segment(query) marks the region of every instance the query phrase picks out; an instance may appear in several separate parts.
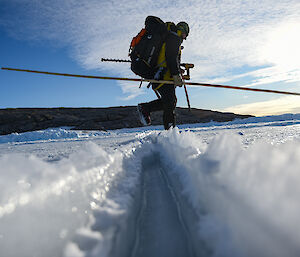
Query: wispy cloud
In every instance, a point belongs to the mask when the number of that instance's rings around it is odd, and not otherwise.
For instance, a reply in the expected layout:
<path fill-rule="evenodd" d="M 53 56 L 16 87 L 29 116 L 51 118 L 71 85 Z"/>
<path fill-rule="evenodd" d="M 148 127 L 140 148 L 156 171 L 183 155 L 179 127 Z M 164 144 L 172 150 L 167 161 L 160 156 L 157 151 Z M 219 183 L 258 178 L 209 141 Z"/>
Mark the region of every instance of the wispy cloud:
<path fill-rule="evenodd" d="M 191 26 L 191 33 L 184 45 L 183 61 L 193 62 L 197 66 L 193 71 L 193 80 L 200 80 L 204 82 L 219 81 L 227 83 L 237 78 L 248 78 L 246 85 L 253 85 L 266 84 L 281 81 L 300 81 L 299 51 L 300 39 L 300 5 L 299 0 L 288 0 L 276 1 L 272 0 L 250 1 L 239 0 L 235 1 L 224 1 L 190 0 L 182 1 L 176 0 L 172 1 L 128 0 L 124 1 L 92 0 L 87 1 L 61 0 L 42 1 L 38 0 L 1 0 L 0 26 L 4 27 L 13 35 L 21 39 L 36 40 L 50 40 L 53 44 L 70 45 L 72 57 L 80 64 L 87 69 L 99 69 L 103 71 L 111 71 L 118 75 L 130 75 L 128 65 L 120 65 L 99 62 L 101 57 L 122 58 L 127 58 L 128 49 L 131 38 L 139 31 L 144 24 L 144 20 L 147 15 L 156 15 L 167 21 L 178 22 L 185 19 Z M 121 83 L 122 90 L 133 97 L 139 94 L 135 89 L 130 89 L 125 83 Z M 253 72 L 253 67 L 264 67 L 257 68 Z"/>
<path fill-rule="evenodd" d="M 224 111 L 232 112 L 242 114 L 249 114 L 257 116 L 272 115 L 277 115 L 287 113 L 300 113 L 300 109 L 299 98 L 298 96 L 286 96 L 271 100 L 261 102 L 257 102 L 248 104 L 244 104 L 230 107 L 225 109 Z"/>

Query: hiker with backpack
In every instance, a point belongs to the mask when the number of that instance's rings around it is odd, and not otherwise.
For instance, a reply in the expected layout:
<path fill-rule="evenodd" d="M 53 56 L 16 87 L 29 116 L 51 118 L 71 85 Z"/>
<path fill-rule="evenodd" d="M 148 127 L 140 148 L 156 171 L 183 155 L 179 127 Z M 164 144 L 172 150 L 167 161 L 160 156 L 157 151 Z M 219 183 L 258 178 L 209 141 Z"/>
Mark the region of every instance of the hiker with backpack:
<path fill-rule="evenodd" d="M 187 37 L 189 33 L 189 27 L 187 23 L 182 21 L 176 25 L 170 21 L 165 23 L 157 17 L 152 16 L 148 16 L 145 21 L 145 28 L 133 40 L 131 44 L 131 51 L 130 55 L 131 59 L 131 69 L 138 75 L 144 78 L 149 79 L 174 81 L 174 84 L 164 84 L 152 83 L 152 87 L 159 97 L 159 99 L 150 102 L 138 104 L 138 112 L 143 125 L 151 125 L 151 120 L 150 116 L 151 112 L 163 110 L 163 121 L 164 127 L 167 131 L 171 127 L 175 127 L 176 124 L 175 109 L 177 101 L 175 90 L 177 86 L 181 87 L 183 83 L 180 66 L 181 44 Z"/>

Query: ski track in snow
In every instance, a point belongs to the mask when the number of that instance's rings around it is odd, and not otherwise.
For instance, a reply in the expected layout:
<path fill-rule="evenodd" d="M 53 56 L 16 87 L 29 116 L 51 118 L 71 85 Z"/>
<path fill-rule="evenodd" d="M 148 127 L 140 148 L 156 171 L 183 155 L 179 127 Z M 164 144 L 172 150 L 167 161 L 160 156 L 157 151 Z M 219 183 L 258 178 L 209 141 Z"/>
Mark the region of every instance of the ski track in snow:
<path fill-rule="evenodd" d="M 130 129 L 107 132 L 74 132 L 62 129 L 58 129 L 5 136 L 0 137 L 0 257 L 31 256 L 61 256 L 65 257 L 122 256 L 128 257 L 147 256 L 228 256 L 232 257 L 269 256 L 300 256 L 300 205 L 298 200 L 300 193 L 300 146 L 300 115 L 284 115 L 224 123 L 214 123 L 185 126 L 166 132 L 157 127 Z"/>
<path fill-rule="evenodd" d="M 189 238 L 186 227 L 181 216 L 181 209 L 173 191 L 174 190 L 168 181 L 165 172 L 161 167 L 159 158 L 155 153 L 148 157 L 145 157 L 143 161 L 142 180 L 142 198 L 140 214 L 138 218 L 137 227 L 137 233 L 135 238 L 136 242 L 131 257 L 144 256 L 171 256 L 169 257 L 183 256 L 190 257 L 194 256 L 192 247 L 190 244 Z"/>

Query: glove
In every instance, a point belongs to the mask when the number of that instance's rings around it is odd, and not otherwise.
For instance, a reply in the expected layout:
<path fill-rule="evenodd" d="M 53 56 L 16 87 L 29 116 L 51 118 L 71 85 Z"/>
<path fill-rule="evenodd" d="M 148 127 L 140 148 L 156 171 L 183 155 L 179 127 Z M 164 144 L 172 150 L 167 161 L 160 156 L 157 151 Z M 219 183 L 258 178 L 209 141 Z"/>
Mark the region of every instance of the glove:
<path fill-rule="evenodd" d="M 183 83 L 183 81 L 180 75 L 173 75 L 173 77 L 175 88 L 177 86 L 182 87 Z"/>

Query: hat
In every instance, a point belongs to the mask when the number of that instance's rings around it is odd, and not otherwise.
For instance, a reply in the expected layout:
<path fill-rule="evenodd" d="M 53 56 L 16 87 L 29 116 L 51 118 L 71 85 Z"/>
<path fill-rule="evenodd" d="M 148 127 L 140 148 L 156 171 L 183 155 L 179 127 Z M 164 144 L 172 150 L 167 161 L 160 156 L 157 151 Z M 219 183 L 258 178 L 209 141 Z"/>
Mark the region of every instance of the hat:
<path fill-rule="evenodd" d="M 177 29 L 181 31 L 186 34 L 187 37 L 189 33 L 189 26 L 186 22 L 182 21 L 180 22 L 176 25 Z"/>

